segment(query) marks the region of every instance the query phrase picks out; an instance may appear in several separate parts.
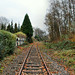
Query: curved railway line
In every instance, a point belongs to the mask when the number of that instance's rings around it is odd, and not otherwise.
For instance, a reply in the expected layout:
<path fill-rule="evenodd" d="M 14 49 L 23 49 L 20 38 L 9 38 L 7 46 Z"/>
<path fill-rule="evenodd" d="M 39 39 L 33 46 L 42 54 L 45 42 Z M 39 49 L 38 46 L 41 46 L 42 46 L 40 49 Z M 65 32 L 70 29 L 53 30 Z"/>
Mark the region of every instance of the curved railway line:
<path fill-rule="evenodd" d="M 32 46 L 31 47 L 22 65 L 20 70 L 17 75 L 51 75 L 49 72 L 45 63 L 39 50 L 38 45 L 36 46 L 38 47 Z"/>

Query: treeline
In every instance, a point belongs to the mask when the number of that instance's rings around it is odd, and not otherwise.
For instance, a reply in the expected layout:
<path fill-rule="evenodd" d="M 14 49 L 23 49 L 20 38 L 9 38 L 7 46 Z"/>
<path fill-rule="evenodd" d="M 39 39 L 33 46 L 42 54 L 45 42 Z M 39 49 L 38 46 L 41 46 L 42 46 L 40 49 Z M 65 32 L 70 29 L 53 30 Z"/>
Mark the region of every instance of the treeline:
<path fill-rule="evenodd" d="M 5 30 L 11 32 L 12 33 L 16 33 L 20 31 L 21 30 L 20 26 L 21 25 L 16 23 L 14 24 L 13 25 L 13 21 L 12 19 L 11 23 L 10 23 L 6 26 L 5 24 L 1 24 L 1 30 Z"/>
<path fill-rule="evenodd" d="M 53 0 L 51 4 L 50 5 L 48 13 L 46 14 L 45 23 L 48 27 L 49 34 L 51 41 L 55 40 L 60 39 L 61 36 L 64 35 L 75 34 L 75 9 L 74 0 L 60 0 L 62 1 L 58 0 Z"/>

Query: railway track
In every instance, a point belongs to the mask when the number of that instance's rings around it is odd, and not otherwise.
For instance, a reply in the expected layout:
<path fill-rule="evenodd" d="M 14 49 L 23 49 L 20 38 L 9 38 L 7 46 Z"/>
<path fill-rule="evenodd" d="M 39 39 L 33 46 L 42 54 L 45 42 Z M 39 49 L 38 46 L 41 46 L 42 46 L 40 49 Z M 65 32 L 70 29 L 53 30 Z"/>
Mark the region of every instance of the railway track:
<path fill-rule="evenodd" d="M 37 47 L 33 46 L 32 46 L 29 51 L 25 59 L 19 72 L 17 75 L 51 75 L 48 70 L 46 65 L 44 61 L 38 48 L 38 45 Z"/>

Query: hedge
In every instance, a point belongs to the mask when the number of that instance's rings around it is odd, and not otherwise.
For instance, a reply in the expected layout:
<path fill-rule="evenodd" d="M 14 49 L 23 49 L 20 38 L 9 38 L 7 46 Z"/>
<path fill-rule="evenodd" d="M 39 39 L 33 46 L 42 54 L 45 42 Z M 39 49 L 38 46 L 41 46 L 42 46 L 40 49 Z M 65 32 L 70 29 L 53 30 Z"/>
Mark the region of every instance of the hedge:
<path fill-rule="evenodd" d="M 16 46 L 16 35 L 13 34 L 9 32 L 2 30 L 0 30 L 0 60 L 4 58 L 4 57 L 8 55 L 13 54 L 14 50 Z"/>

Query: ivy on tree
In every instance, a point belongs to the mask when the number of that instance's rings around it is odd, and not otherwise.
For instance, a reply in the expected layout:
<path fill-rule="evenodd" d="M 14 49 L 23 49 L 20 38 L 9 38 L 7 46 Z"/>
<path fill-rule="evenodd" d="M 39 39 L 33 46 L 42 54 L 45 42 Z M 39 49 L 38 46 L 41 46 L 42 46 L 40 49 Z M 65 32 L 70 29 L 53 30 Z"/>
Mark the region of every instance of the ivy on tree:
<path fill-rule="evenodd" d="M 27 40 L 30 44 L 32 42 L 32 38 L 31 38 L 33 35 L 33 29 L 29 18 L 28 14 L 26 14 L 22 25 L 21 28 L 22 32 L 26 34 L 27 36 Z"/>

